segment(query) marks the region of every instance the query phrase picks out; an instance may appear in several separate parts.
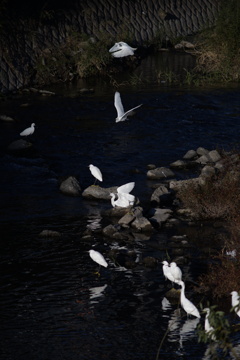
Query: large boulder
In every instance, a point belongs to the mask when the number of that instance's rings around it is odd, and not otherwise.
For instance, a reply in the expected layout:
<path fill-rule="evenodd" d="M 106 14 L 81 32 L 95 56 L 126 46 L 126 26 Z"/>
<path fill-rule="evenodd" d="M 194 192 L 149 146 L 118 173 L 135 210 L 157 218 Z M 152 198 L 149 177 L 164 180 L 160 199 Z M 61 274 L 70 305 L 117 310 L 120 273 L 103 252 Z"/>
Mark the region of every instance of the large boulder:
<path fill-rule="evenodd" d="M 155 203 L 158 205 L 163 203 L 164 204 L 169 203 L 172 197 L 171 191 L 170 193 L 169 191 L 165 185 L 160 185 L 160 186 L 156 188 L 152 194 L 151 198 L 151 202 Z"/>
<path fill-rule="evenodd" d="M 159 225 L 160 227 L 161 225 L 161 224 L 166 222 L 172 215 L 173 211 L 171 209 L 167 209 L 157 208 L 155 209 L 153 209 L 153 214 L 151 218 L 149 220 L 154 223 Z"/>
<path fill-rule="evenodd" d="M 110 193 L 116 193 L 117 191 L 117 187 L 103 188 L 97 185 L 91 185 L 83 191 L 82 195 L 84 198 L 93 199 L 110 200 L 111 198 Z"/>
<path fill-rule="evenodd" d="M 60 190 L 63 194 L 71 196 L 80 196 L 81 192 L 81 188 L 79 184 L 79 183 L 75 177 L 71 176 L 69 177 L 63 181 L 62 182 L 60 186 Z"/>
<path fill-rule="evenodd" d="M 147 218 L 143 216 L 138 216 L 131 224 L 131 228 L 136 231 L 139 232 L 152 232 L 153 230 L 153 228 L 151 224 Z"/>

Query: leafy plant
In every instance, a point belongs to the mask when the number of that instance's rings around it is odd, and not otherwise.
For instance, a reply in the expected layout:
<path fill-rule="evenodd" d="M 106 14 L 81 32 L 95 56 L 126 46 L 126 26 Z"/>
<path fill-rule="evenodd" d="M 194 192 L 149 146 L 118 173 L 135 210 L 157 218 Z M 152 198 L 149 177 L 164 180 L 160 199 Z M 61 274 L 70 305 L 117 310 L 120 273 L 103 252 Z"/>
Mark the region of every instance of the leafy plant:
<path fill-rule="evenodd" d="M 204 327 L 199 323 L 197 328 L 198 334 L 198 341 L 204 343 L 210 343 L 210 346 L 208 348 L 208 353 L 207 355 L 211 356 L 211 359 L 221 359 L 234 349 L 233 348 L 232 342 L 230 338 L 231 332 L 231 328 L 228 320 L 225 315 L 223 311 L 216 310 L 216 305 L 209 307 L 210 313 L 209 311 L 208 320 L 212 329 L 210 332 L 207 332 Z M 218 352 L 220 348 L 221 352 Z"/>

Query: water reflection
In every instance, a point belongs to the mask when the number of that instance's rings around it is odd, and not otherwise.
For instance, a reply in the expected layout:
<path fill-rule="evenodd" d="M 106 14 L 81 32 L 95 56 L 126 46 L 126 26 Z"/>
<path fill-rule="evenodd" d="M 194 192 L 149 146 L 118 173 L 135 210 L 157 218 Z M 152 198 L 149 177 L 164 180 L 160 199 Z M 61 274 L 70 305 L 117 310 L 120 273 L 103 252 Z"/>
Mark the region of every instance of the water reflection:
<path fill-rule="evenodd" d="M 89 300 L 90 298 L 90 304 L 98 303 L 99 300 L 95 300 L 98 299 L 99 299 L 99 298 L 104 296 L 104 291 L 107 287 L 109 285 L 105 284 L 102 286 L 101 286 L 89 288 L 90 295 Z"/>
<path fill-rule="evenodd" d="M 183 342 L 190 340 L 193 338 L 197 338 L 196 331 L 195 331 L 198 324 L 199 324 L 200 320 L 199 318 L 195 318 L 193 319 L 187 319 L 181 328 L 179 333 L 180 337 L 179 344 L 180 342 L 180 346 L 181 350 L 184 346 L 183 347 Z"/>

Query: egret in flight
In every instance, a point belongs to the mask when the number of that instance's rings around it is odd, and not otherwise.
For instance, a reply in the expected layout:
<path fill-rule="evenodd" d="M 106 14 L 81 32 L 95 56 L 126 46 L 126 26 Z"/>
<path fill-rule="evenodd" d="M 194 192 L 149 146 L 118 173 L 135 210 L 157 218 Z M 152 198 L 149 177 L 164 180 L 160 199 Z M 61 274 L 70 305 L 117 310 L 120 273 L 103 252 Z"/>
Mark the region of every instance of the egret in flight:
<path fill-rule="evenodd" d="M 132 114 L 134 109 L 136 109 L 143 105 L 141 104 L 131 109 L 126 112 L 124 110 L 121 99 L 120 94 L 119 92 L 115 92 L 114 101 L 114 105 L 117 111 L 117 115 L 116 122 L 124 121 L 127 120 L 127 116 Z"/>
<path fill-rule="evenodd" d="M 126 43 L 124 42 L 117 42 L 119 43 L 115 43 L 114 45 L 109 51 L 112 55 L 113 57 L 118 58 L 124 57 L 132 55 L 134 55 L 134 51 L 138 49 L 134 48 L 133 48 Z"/>
<path fill-rule="evenodd" d="M 133 189 L 135 185 L 135 182 L 132 182 L 125 184 L 117 188 L 117 197 L 118 197 L 115 201 L 116 195 L 113 193 L 110 194 L 111 198 L 111 203 L 113 207 L 117 207 L 115 206 L 122 207 L 127 207 L 131 205 L 134 205 L 135 200 L 135 196 L 129 193 L 133 190 Z"/>
<path fill-rule="evenodd" d="M 24 130 L 20 133 L 20 136 L 28 136 L 33 134 L 35 130 L 35 123 L 33 123 L 32 122 L 31 127 L 29 127 Z"/>
<path fill-rule="evenodd" d="M 186 312 L 188 315 L 192 315 L 198 318 L 200 318 L 201 317 L 199 312 L 195 305 L 189 300 L 186 298 L 185 293 L 185 284 L 183 281 L 179 281 L 179 285 L 181 285 L 181 290 L 180 301 L 183 308 Z"/>
<path fill-rule="evenodd" d="M 95 180 L 94 185 L 96 181 L 97 180 L 98 180 L 102 182 L 103 181 L 102 174 L 99 168 L 91 164 L 90 163 L 89 168 L 91 173 L 95 178 Z"/>

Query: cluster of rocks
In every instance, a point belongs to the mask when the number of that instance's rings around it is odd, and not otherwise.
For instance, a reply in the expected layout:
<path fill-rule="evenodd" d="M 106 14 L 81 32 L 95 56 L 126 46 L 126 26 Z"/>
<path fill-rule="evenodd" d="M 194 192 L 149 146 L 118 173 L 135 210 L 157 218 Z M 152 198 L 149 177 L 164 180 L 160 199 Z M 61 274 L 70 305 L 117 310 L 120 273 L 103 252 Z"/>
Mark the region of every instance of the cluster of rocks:
<path fill-rule="evenodd" d="M 186 188 L 189 184 L 193 182 L 199 186 L 204 185 L 207 179 L 223 169 L 224 167 L 224 160 L 220 153 L 216 150 L 210 151 L 201 147 L 196 150 L 189 150 L 183 157 L 183 158 L 172 163 L 167 167 L 157 167 L 154 165 L 149 165 L 146 175 L 148 179 L 153 180 L 153 191 L 150 200 L 150 205 L 149 209 L 145 210 L 141 207 L 137 198 L 135 205 L 127 208 L 116 207 L 112 209 L 110 199 L 110 193 L 117 192 L 117 187 L 103 188 L 99 186 L 92 185 L 82 191 L 78 181 L 73 175 L 61 182 L 60 187 L 60 191 L 66 195 L 75 196 L 81 196 L 86 199 L 98 201 L 108 201 L 110 206 L 108 210 L 102 210 L 101 216 L 105 221 L 111 223 L 106 226 L 97 230 L 97 232 L 102 234 L 107 241 L 112 242 L 116 241 L 124 244 L 133 241 L 136 237 L 143 236 L 150 237 L 153 232 L 158 232 L 161 227 L 168 227 L 178 226 L 183 221 L 187 221 L 192 218 L 194 214 L 182 208 L 176 197 L 177 192 Z M 180 236 L 171 238 L 172 248 L 185 248 L 189 246 L 186 236 Z M 83 233 L 83 237 L 86 241 L 92 239 L 94 230 L 88 229 Z M 152 265 L 156 263 L 153 260 L 148 263 Z M 125 255 L 129 262 L 129 254 Z M 178 259 L 178 263 L 181 263 L 181 259 Z M 182 253 L 178 251 L 177 255 Z M 186 178 L 182 181 L 183 176 Z M 120 256 L 118 250 L 117 255 Z M 181 176 L 181 179 L 176 179 Z"/>
<path fill-rule="evenodd" d="M 91 241 L 95 234 L 102 235 L 107 242 L 112 243 L 117 243 L 122 245 L 131 244 L 136 238 L 146 240 L 155 232 L 159 232 L 159 228 L 167 228 L 180 225 L 182 221 L 187 222 L 192 220 L 194 215 L 187 209 L 182 208 L 177 198 L 177 193 L 186 189 L 189 184 L 193 183 L 198 186 L 203 186 L 208 178 L 220 171 L 224 169 L 225 163 L 224 157 L 216 150 L 210 151 L 201 147 L 196 150 L 189 150 L 183 157 L 183 158 L 172 163 L 167 167 L 157 167 L 154 165 L 149 165 L 146 175 L 149 180 L 153 180 L 152 187 L 154 188 L 150 199 L 150 206 L 146 211 L 141 207 L 138 198 L 134 205 L 126 208 L 117 207 L 112 208 L 110 198 L 110 193 L 117 193 L 117 187 L 103 188 L 99 186 L 92 185 L 82 191 L 81 187 L 78 181 L 75 177 L 71 176 L 61 182 L 59 189 L 64 194 L 70 196 L 81 196 L 86 199 L 98 201 L 109 201 L 109 209 L 101 211 L 101 217 L 107 225 L 102 227 L 101 225 L 95 229 L 87 228 L 82 237 L 84 241 Z M 177 264 L 185 263 L 184 253 L 190 245 L 186 235 L 176 236 L 171 237 L 168 242 L 168 246 L 171 250 L 171 254 L 177 259 Z M 137 266 L 136 256 L 129 250 L 122 250 L 116 249 L 110 251 L 109 256 L 117 263 L 129 268 Z M 143 265 L 149 267 L 156 266 L 158 260 L 152 257 L 148 257 L 142 260 Z M 51 233 L 45 232 L 40 236 L 51 236 Z"/>

